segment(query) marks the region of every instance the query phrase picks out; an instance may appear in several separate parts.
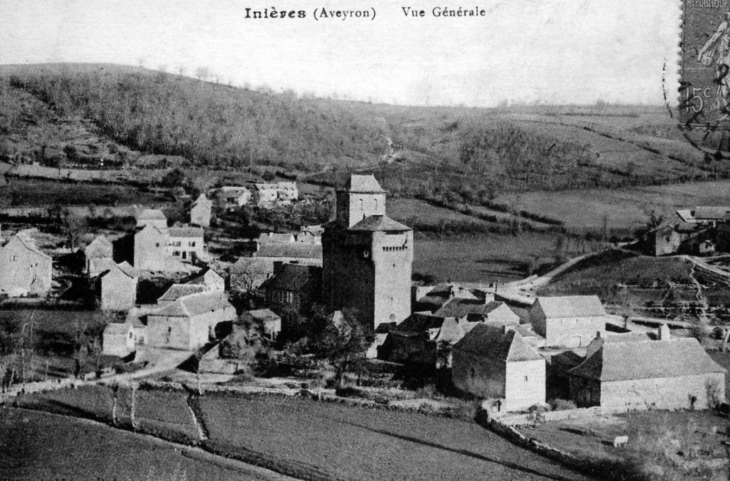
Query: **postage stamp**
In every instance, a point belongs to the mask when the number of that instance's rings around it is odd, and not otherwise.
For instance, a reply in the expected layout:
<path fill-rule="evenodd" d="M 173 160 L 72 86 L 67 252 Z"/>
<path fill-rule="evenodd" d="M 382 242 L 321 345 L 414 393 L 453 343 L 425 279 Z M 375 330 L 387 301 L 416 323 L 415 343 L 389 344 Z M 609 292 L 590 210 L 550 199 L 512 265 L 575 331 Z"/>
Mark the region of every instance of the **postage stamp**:
<path fill-rule="evenodd" d="M 704 125 L 715 128 L 730 128 L 730 0 L 684 0 L 684 12 L 682 29 L 680 98 L 679 109 L 681 122 L 687 125 Z"/>

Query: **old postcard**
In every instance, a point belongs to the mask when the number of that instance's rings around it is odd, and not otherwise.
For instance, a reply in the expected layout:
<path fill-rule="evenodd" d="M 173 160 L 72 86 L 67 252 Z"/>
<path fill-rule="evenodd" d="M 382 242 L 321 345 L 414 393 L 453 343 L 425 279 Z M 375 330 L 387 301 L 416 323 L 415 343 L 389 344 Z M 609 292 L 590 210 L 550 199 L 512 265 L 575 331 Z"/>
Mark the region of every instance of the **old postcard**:
<path fill-rule="evenodd" d="M 181 0 L 0 0 L 0 413 L 0 479 L 41 480 L 449 480 L 453 479 L 686 480 L 727 479 L 730 424 L 726 394 L 730 331 L 730 7 L 727 0 L 504 1 L 448 2 Z"/>

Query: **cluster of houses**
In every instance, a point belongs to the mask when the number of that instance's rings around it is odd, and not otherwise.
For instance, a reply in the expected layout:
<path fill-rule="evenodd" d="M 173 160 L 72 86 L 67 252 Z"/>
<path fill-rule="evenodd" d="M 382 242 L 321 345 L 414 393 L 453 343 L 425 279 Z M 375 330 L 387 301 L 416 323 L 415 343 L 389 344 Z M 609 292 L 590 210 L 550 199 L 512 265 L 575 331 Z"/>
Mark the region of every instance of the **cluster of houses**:
<path fill-rule="evenodd" d="M 490 285 L 465 287 L 457 284 L 412 287 L 413 230 L 386 215 L 386 194 L 372 175 L 353 175 L 337 194 L 336 216 L 331 222 L 289 234 L 261 234 L 251 257 L 241 258 L 225 272 L 209 267 L 191 274 L 172 285 L 152 304 L 139 304 L 135 297 L 142 272 L 167 271 L 208 260 L 203 231 L 213 204 L 201 195 L 191 208 L 191 225 L 169 227 L 162 212 L 148 208 L 138 214 L 131 261 L 117 259 L 115 244 L 101 236 L 85 247 L 86 270 L 96 289 L 101 309 L 129 311 L 125 322 L 109 324 L 103 334 L 104 352 L 125 357 L 140 345 L 194 351 L 228 335 L 226 349 L 246 349 L 253 341 L 248 331 L 229 332 L 234 321 L 242 319 L 228 299 L 233 292 L 257 290 L 263 294 L 263 307 L 242 314 L 261 325 L 267 338 L 274 341 L 282 329 L 282 317 L 313 303 L 322 303 L 333 313 L 332 322 L 341 330 L 347 322 L 338 312 L 355 309 L 374 330 L 375 340 L 367 355 L 391 361 L 451 370 L 454 385 L 463 391 L 491 401 L 494 410 L 519 412 L 557 397 L 573 400 L 578 406 L 600 406 L 613 409 L 702 409 L 725 397 L 725 369 L 714 362 L 694 338 L 674 338 L 665 324 L 658 332 L 629 332 L 616 327 L 615 316 L 609 316 L 597 296 L 537 297 L 532 306 L 517 308 Z M 51 285 L 51 258 L 39 251 L 30 237 L 21 231 L 0 250 L 0 290 L 46 293 Z M 702 209 L 686 214 L 683 222 L 693 222 L 698 229 L 723 227 L 721 223 L 712 224 Z M 296 199 L 296 185 L 292 194 L 262 187 L 258 199 Z M 220 360 L 220 351 L 213 349 L 209 365 L 224 369 L 235 369 Z M 235 192 L 229 188 L 222 188 L 219 193 Z M 267 189 L 277 194 L 263 197 Z"/>
<path fill-rule="evenodd" d="M 696 255 L 711 255 L 717 252 L 730 252 L 730 207 L 716 206 L 697 206 L 694 210 L 684 209 L 676 211 L 679 220 L 665 223 L 649 232 L 644 241 L 644 250 L 651 255 L 660 256 L 681 253 Z"/>
<path fill-rule="evenodd" d="M 260 207 L 272 207 L 278 205 L 285 205 L 297 201 L 299 197 L 299 192 L 295 182 L 277 182 L 275 183 L 255 183 L 248 186 L 223 186 L 216 190 L 213 195 L 219 208 L 228 210 L 250 205 Z"/>

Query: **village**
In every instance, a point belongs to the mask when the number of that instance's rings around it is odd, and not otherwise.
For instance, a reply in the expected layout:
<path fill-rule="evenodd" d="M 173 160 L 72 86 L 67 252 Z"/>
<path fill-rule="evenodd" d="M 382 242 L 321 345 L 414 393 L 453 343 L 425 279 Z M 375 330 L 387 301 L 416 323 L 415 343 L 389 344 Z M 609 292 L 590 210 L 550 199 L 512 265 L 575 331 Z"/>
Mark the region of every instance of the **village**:
<path fill-rule="evenodd" d="M 133 364 L 152 350 L 195 358 L 195 374 L 253 374 L 262 354 L 281 351 L 284 339 L 299 355 L 327 357 L 337 366 L 332 385 L 340 388 L 351 382 L 345 370 L 358 359 L 408 367 L 416 372 L 447 373 L 449 383 L 464 397 L 479 400 L 481 408 L 496 418 L 518 412 L 530 416 L 560 404 L 612 412 L 643 410 L 703 410 L 724 407 L 726 370 L 714 361 L 695 337 L 675 334 L 671 321 L 636 322 L 608 313 L 597 296 L 534 296 L 529 290 L 532 282 L 478 284 L 453 282 L 435 285 L 416 285 L 411 282 L 414 244 L 413 229 L 386 216 L 386 194 L 373 175 L 352 175 L 336 193 L 335 218 L 325 225 L 301 226 L 300 232 L 260 234 L 251 255 L 226 264 L 208 253 L 204 233 L 210 226 L 214 206 L 225 212 L 253 202 L 261 206 L 297 202 L 298 192 L 294 182 L 223 187 L 190 203 L 188 224 L 170 225 L 161 210 L 139 207 L 134 232 L 113 240 L 100 235 L 77 252 L 97 309 L 118 314 L 101 333 L 102 354 Z M 37 231 L 2 232 L 7 241 L 0 251 L 0 292 L 29 306 L 46 304 L 53 290 L 56 259 L 39 249 L 33 237 Z M 725 237 L 729 209 L 700 209 L 678 212 L 682 222 L 655 229 L 645 237 L 654 255 L 674 254 L 679 251 L 705 254 Z M 23 371 L 12 362 L 4 367 L 3 391 L 16 392 L 29 388 Z M 161 293 L 155 300 L 144 289 L 154 278 Z M 113 371 L 100 371 L 79 375 L 88 380 L 113 375 Z"/>

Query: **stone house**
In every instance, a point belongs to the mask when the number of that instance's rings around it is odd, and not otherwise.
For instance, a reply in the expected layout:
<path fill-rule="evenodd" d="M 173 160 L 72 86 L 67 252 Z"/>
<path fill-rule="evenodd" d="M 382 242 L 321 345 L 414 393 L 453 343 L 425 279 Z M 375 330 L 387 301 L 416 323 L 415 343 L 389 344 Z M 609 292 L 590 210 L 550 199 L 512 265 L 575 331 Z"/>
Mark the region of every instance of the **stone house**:
<path fill-rule="evenodd" d="M 243 186 L 224 186 L 216 191 L 215 196 L 218 207 L 226 210 L 238 208 L 250 204 L 253 195 L 249 189 Z"/>
<path fill-rule="evenodd" d="M 673 225 L 666 225 L 655 230 L 649 234 L 651 240 L 652 254 L 656 256 L 668 255 L 675 254 L 679 249 L 683 237 L 676 230 Z"/>
<path fill-rule="evenodd" d="M 190 223 L 202 227 L 209 227 L 210 225 L 212 214 L 212 202 L 206 198 L 205 194 L 201 194 L 191 206 L 190 215 Z"/>
<path fill-rule="evenodd" d="M 412 286 L 412 304 L 415 311 L 426 311 L 435 312 L 443 306 L 453 298 L 464 299 L 475 301 L 480 300 L 477 296 L 469 290 L 456 284 L 438 284 L 440 285 L 422 286 Z"/>
<path fill-rule="evenodd" d="M 113 244 L 104 236 L 97 236 L 84 250 L 86 266 L 86 271 L 89 277 L 96 277 L 108 267 L 108 264 L 106 260 L 113 260 Z"/>
<path fill-rule="evenodd" d="M 444 323 L 444 319 L 425 313 L 415 313 L 399 324 L 389 329 L 386 339 L 378 352 L 378 357 L 391 362 L 435 366 L 437 362 L 437 339 Z"/>
<path fill-rule="evenodd" d="M 102 334 L 102 350 L 103 354 L 121 357 L 125 357 L 135 351 L 135 338 L 132 323 L 113 323 L 107 324 Z"/>
<path fill-rule="evenodd" d="M 206 268 L 204 272 L 192 278 L 186 282 L 186 284 L 193 285 L 201 285 L 210 291 L 225 291 L 225 281 L 224 277 L 214 270 L 210 268 Z"/>
<path fill-rule="evenodd" d="M 189 226 L 184 226 L 180 227 L 172 227 L 168 229 L 169 235 L 167 253 L 173 257 L 183 262 L 192 263 L 196 260 L 206 258 L 204 239 L 204 232 L 202 228 Z"/>
<path fill-rule="evenodd" d="M 143 209 L 138 213 L 137 218 L 137 227 L 140 228 L 148 226 L 152 226 L 156 227 L 160 229 L 167 229 L 167 219 L 161 210 L 155 209 Z"/>
<path fill-rule="evenodd" d="M 519 316 L 512 311 L 504 302 L 496 301 L 490 301 L 488 296 L 487 301 L 458 298 L 453 298 L 448 301 L 439 309 L 433 315 L 443 318 L 453 318 L 458 321 L 481 322 L 497 325 L 515 325 L 519 324 L 520 320 Z"/>
<path fill-rule="evenodd" d="M 0 292 L 4 292 L 13 297 L 29 294 L 33 295 L 44 296 L 50 292 L 52 285 L 52 260 L 50 256 L 39 250 L 34 241 L 27 232 L 17 232 L 0 250 Z"/>
<path fill-rule="evenodd" d="M 249 311 L 247 313 L 253 320 L 261 326 L 265 336 L 274 341 L 281 331 L 282 327 L 282 318 L 269 309 L 258 309 Z"/>
<path fill-rule="evenodd" d="M 260 287 L 262 283 L 274 275 L 275 266 L 282 264 L 296 264 L 308 266 L 322 266 L 322 245 L 291 242 L 293 243 L 271 243 L 257 244 L 259 250 L 251 255 L 253 257 L 241 257 L 229 268 L 229 285 L 231 290 L 235 292 L 246 292 L 251 288 L 255 289 Z"/>
<path fill-rule="evenodd" d="M 256 206 L 261 207 L 270 207 L 277 203 L 278 197 L 278 184 L 274 183 L 255 183 L 253 191 L 253 201 Z"/>
<path fill-rule="evenodd" d="M 323 260 L 323 293 L 325 303 L 333 310 L 354 309 L 378 331 L 380 325 L 399 324 L 411 315 L 411 286 L 413 251 L 413 229 L 386 216 L 386 194 L 373 175 L 351 175 L 344 188 L 336 192 L 337 203 L 335 220 L 327 224 L 322 238 Z M 382 342 L 383 336 L 375 342 Z"/>
<path fill-rule="evenodd" d="M 529 318 L 535 332 L 545 338 L 545 345 L 549 347 L 584 347 L 594 338 L 597 332 L 605 333 L 606 328 L 607 314 L 597 296 L 576 296 L 538 297 L 529 311 Z"/>
<path fill-rule="evenodd" d="M 589 345 L 586 360 L 569 371 L 571 397 L 579 407 L 596 406 L 612 409 L 705 409 L 725 400 L 725 384 L 726 370 L 712 360 L 696 339 L 692 338 L 671 339 L 666 325 L 656 340 L 599 336 Z"/>
<path fill-rule="evenodd" d="M 273 277 L 264 282 L 261 287 L 265 294 L 267 304 L 275 311 L 281 312 L 282 310 L 289 309 L 298 312 L 306 306 L 319 301 L 321 293 L 322 268 L 315 266 L 306 266 L 294 264 L 282 264 L 277 270 Z"/>
<path fill-rule="evenodd" d="M 497 400 L 501 410 L 506 411 L 525 410 L 537 404 L 545 403 L 546 389 L 546 360 L 524 341 L 519 333 L 509 326 L 490 326 L 483 324 L 478 324 L 453 346 L 452 377 L 455 386 L 461 390 L 486 399 Z"/>
<path fill-rule="evenodd" d="M 278 182 L 276 185 L 278 202 L 283 204 L 290 203 L 294 201 L 298 200 L 298 190 L 297 186 L 295 182 Z"/>
<path fill-rule="evenodd" d="M 164 271 L 168 269 L 168 255 L 167 251 L 168 233 L 166 228 L 161 228 L 150 223 L 134 234 L 134 267 L 141 270 L 160 271 Z"/>
<path fill-rule="evenodd" d="M 112 268 L 106 271 L 99 276 L 97 282 L 97 293 L 99 300 L 101 309 L 117 311 L 129 310 L 135 306 L 139 273 L 126 262 L 119 264 L 114 264 Z"/>
<path fill-rule="evenodd" d="M 151 313 L 147 316 L 148 342 L 150 346 L 165 348 L 188 350 L 195 350 L 203 346 L 215 337 L 215 330 L 219 324 L 235 320 L 237 316 L 235 309 L 229 302 L 225 293 L 221 292 L 203 292 L 182 297 L 173 303 Z"/>

